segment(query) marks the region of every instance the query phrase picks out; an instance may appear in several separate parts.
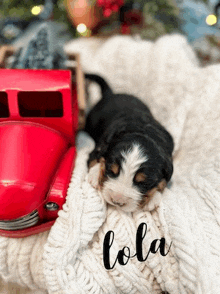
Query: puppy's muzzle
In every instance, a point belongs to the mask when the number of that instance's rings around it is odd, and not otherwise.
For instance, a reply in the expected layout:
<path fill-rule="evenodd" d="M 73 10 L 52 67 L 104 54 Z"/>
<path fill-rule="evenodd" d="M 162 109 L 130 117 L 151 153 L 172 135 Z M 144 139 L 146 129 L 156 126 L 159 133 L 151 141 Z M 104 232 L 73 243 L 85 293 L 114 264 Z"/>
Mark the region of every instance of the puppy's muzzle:
<path fill-rule="evenodd" d="M 115 191 L 110 190 L 111 197 L 110 198 L 111 202 L 115 205 L 122 207 L 126 205 L 127 201 L 127 200 L 128 199 L 121 194 L 117 194 L 113 192 Z"/>

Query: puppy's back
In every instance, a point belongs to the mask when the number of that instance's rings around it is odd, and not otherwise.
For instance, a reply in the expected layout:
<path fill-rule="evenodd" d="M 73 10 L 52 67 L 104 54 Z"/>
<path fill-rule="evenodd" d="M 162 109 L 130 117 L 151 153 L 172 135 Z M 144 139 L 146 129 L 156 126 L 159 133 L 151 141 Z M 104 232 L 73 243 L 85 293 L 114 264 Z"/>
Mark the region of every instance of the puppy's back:
<path fill-rule="evenodd" d="M 143 116 L 152 118 L 151 113 L 147 106 L 134 96 L 126 94 L 114 94 L 106 81 L 101 77 L 97 75 L 93 74 L 85 74 L 85 77 L 99 84 L 101 88 L 102 93 L 102 97 L 101 99 L 88 114 L 86 122 L 85 130 L 97 141 L 108 126 L 119 116 L 123 116 L 123 114 L 126 116 L 132 116 L 136 113 L 137 116 Z"/>
<path fill-rule="evenodd" d="M 89 79 L 98 83 L 102 90 L 102 98 L 94 107 L 87 116 L 85 129 L 96 142 L 98 142 L 106 130 L 110 133 L 113 132 L 120 132 L 120 130 L 124 133 L 142 133 L 149 136 L 167 151 L 171 156 L 174 145 L 172 137 L 166 130 L 152 115 L 148 107 L 144 103 L 134 96 L 126 94 L 114 94 L 113 92 L 105 80 L 97 75 L 86 75 Z"/>

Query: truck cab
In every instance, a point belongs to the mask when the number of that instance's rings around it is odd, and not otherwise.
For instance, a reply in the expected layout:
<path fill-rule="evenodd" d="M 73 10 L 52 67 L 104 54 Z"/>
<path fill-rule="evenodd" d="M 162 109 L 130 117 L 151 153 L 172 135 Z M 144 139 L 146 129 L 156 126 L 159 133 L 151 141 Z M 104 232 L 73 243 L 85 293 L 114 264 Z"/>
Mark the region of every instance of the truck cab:
<path fill-rule="evenodd" d="M 76 155 L 75 139 L 78 122 L 78 110 L 76 85 L 72 84 L 71 72 L 67 70 L 0 69 L 0 235 L 11 237 L 23 237 L 47 230 L 51 227 L 64 203 L 73 169 Z"/>

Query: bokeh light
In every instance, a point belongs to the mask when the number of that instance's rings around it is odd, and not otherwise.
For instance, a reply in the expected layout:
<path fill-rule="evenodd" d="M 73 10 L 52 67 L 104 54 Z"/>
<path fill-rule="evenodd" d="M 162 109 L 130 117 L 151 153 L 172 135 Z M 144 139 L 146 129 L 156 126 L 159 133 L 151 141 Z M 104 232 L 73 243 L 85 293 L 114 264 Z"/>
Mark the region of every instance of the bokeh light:
<path fill-rule="evenodd" d="M 87 26 L 84 24 L 82 23 L 78 25 L 76 29 L 77 29 L 77 30 L 80 34 L 84 34 L 87 30 Z"/>
<path fill-rule="evenodd" d="M 206 19 L 206 23 L 210 26 L 215 25 L 217 23 L 217 19 L 216 15 L 212 14 L 211 14 L 207 16 Z"/>
<path fill-rule="evenodd" d="M 31 12 L 33 15 L 39 15 L 43 9 L 43 5 L 40 5 L 32 7 Z"/>

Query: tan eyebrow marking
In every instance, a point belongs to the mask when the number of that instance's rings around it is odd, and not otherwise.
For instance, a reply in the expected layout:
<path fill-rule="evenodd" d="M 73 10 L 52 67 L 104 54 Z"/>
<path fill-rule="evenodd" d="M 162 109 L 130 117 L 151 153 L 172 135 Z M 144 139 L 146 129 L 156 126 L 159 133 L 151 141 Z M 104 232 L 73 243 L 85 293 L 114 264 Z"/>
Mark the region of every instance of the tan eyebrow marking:
<path fill-rule="evenodd" d="M 141 173 L 137 173 L 135 177 L 135 181 L 138 182 L 144 182 L 146 180 L 147 176 L 143 173 L 139 172 Z"/>
<path fill-rule="evenodd" d="M 111 168 L 110 168 L 112 172 L 116 175 L 120 174 L 119 173 L 119 165 L 115 163 L 114 162 L 111 166 Z"/>

